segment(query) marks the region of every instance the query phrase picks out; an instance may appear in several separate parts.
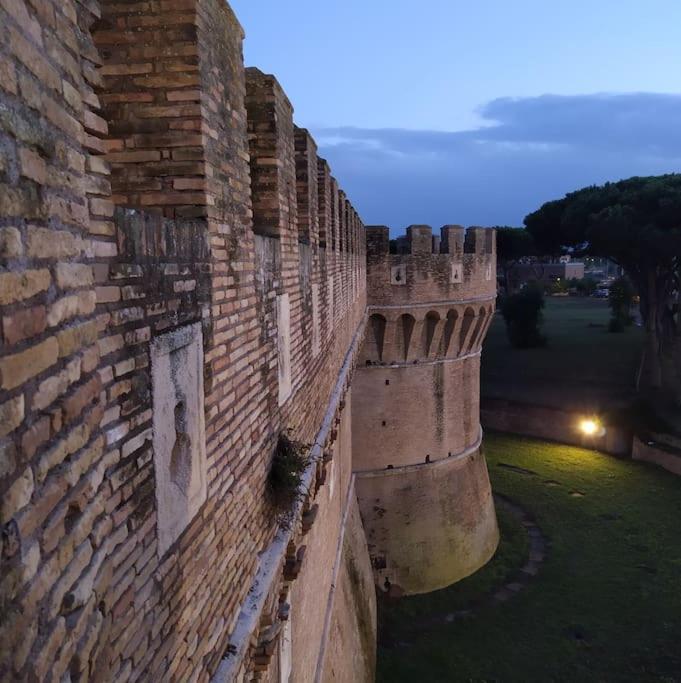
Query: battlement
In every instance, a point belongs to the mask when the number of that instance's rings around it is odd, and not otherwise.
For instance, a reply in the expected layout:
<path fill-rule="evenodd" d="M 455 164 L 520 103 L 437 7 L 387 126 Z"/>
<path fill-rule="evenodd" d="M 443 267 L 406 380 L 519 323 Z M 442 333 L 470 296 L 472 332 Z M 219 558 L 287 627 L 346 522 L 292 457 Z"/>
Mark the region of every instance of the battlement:
<path fill-rule="evenodd" d="M 430 226 L 411 225 L 397 254 L 392 252 L 387 228 L 365 228 L 306 130 L 295 126 L 291 102 L 274 76 L 243 65 L 243 30 L 225 0 L 115 1 L 14 0 L 0 3 L 0 25 L 6 31 L 0 116 L 2 221 L 0 257 L 0 436 L 3 539 L 1 601 L 9 618 L 1 625 L 0 679 L 85 680 L 105 671 L 112 680 L 271 680 L 275 675 L 292 680 L 371 680 L 375 602 L 371 566 L 355 491 L 353 439 L 365 447 L 369 442 L 354 425 L 353 404 L 388 409 L 396 419 L 405 402 L 374 401 L 381 371 L 406 373 L 407 361 L 420 360 L 423 374 L 405 382 L 402 397 L 423 390 L 418 378 L 432 379 L 433 455 L 469 445 L 479 436 L 477 408 L 478 348 L 494 306 L 494 233 L 448 225 L 434 238 Z M 311 447 L 297 502 L 287 509 L 284 527 L 267 493 L 278 440 L 284 431 Z M 414 410 L 399 415 L 404 435 L 416 435 L 422 424 Z M 367 288 L 374 306 L 421 306 L 419 313 L 367 311 Z M 365 339 L 367 365 L 355 373 Z M 452 526 L 447 520 L 430 525 L 435 533 Z M 354 379 L 371 373 L 372 388 Z M 375 422 L 366 422 L 366 431 L 379 438 Z M 390 540 L 404 547 L 398 530 Z"/>
<path fill-rule="evenodd" d="M 402 305 L 444 301 L 460 301 L 470 299 L 494 298 L 496 291 L 496 239 L 494 230 L 475 226 L 467 229 L 458 225 L 446 225 L 441 228 L 439 237 L 433 235 L 431 227 L 426 225 L 412 225 L 407 228 L 406 235 L 393 240 L 389 239 L 389 228 L 385 226 L 366 226 L 367 260 L 367 284 L 369 304 L 375 306 Z"/>

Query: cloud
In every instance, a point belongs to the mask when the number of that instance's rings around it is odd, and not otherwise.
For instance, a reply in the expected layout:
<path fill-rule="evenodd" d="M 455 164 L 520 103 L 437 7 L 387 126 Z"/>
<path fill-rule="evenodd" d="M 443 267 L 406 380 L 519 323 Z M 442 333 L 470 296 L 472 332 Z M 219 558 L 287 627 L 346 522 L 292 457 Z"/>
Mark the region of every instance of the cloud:
<path fill-rule="evenodd" d="M 641 93 L 570 96 L 547 95 L 530 98 L 499 98 L 484 105 L 479 112 L 485 123 L 480 129 L 456 132 L 400 129 L 323 128 L 314 130 L 321 156 L 325 156 L 366 223 L 389 224 L 397 232 L 410 223 L 428 223 L 435 227 L 449 222 L 470 225 L 521 224 L 523 217 L 546 201 L 583 186 L 636 175 L 656 174 L 681 170 L 681 95 Z"/>

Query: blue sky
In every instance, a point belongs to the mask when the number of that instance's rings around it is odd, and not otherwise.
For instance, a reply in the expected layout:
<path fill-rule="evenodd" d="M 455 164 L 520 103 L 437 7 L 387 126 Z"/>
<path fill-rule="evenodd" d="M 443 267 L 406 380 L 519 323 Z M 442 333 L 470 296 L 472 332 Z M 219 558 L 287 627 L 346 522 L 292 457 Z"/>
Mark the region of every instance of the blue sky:
<path fill-rule="evenodd" d="M 524 215 L 548 200 L 584 185 L 631 176 L 681 170 L 681 69 L 681 0 L 467 0 L 314 0 L 232 0 L 231 4 L 246 31 L 245 61 L 277 76 L 294 104 L 297 124 L 309 128 L 365 222 L 389 224 L 396 233 L 410 223 L 482 225 L 520 224 Z"/>

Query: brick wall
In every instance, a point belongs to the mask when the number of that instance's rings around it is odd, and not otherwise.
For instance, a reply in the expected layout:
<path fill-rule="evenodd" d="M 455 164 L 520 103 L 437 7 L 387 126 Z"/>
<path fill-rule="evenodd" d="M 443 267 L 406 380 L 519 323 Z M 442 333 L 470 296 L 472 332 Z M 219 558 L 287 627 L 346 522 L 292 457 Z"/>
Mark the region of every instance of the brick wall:
<path fill-rule="evenodd" d="M 99 264 L 117 253 L 108 168 L 102 159 L 107 123 L 98 113 L 99 57 L 89 32 L 98 12 L 96 4 L 70 0 L 29 2 L 15 0 L 0 3 L 0 300 L 3 344 L 0 348 L 0 435 L 2 507 L 2 650 L 0 676 L 10 678 L 14 673 L 32 680 L 58 679 L 69 669 L 77 676 L 92 651 L 91 626 L 104 620 L 94 588 L 95 573 L 108 549 L 129 535 L 128 526 L 118 527 L 116 479 L 104 475 L 120 460 L 120 452 L 111 449 L 102 424 L 107 413 L 106 376 L 121 380 L 137 362 L 133 353 L 122 366 L 103 368 L 98 338 L 108 323 L 97 303 L 116 292 L 98 286 Z"/>
<path fill-rule="evenodd" d="M 0 303 L 2 321 L 0 427 L 2 514 L 2 676 L 30 680 L 114 680 L 209 680 L 227 652 L 240 652 L 236 666 L 252 676 L 273 676 L 272 626 L 285 621 L 287 600 L 298 628 L 305 623 L 302 598 L 290 597 L 295 578 L 304 566 L 334 566 L 336 543 L 313 543 L 297 571 L 305 536 L 316 519 L 322 520 L 318 537 L 340 538 L 339 511 L 331 512 L 327 481 L 341 487 L 332 504 L 348 500 L 351 449 L 338 446 L 345 404 L 366 308 L 363 226 L 305 132 L 294 128 L 291 107 L 275 78 L 243 67 L 241 26 L 222 0 L 163 0 L 133 3 L 110 0 L 1 0 L 0 5 Z M 198 324 L 202 335 L 206 498 L 167 551 L 159 548 L 152 364 L 153 346 L 167 334 Z M 283 427 L 314 446 L 300 518 L 287 530 L 279 530 L 264 491 L 275 438 Z M 281 400 L 277 367 L 281 360 L 276 300 L 286 294 L 290 305 L 291 393 Z M 266 557 L 275 559 L 251 629 L 240 630 Z M 315 645 L 298 629 L 295 641 L 301 661 L 313 662 Z M 304 594 L 327 611 L 329 584 L 326 580 Z"/>

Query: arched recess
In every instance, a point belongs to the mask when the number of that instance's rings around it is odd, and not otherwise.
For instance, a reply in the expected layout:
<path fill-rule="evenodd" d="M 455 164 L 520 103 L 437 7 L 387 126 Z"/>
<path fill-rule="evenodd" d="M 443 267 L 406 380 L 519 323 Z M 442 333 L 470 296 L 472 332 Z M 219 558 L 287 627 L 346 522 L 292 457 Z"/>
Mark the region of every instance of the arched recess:
<path fill-rule="evenodd" d="M 397 333 L 398 355 L 398 359 L 406 361 L 407 359 L 408 353 L 412 335 L 415 324 L 415 318 L 410 314 L 405 313 L 400 316 Z"/>
<path fill-rule="evenodd" d="M 466 349 L 470 335 L 471 330 L 475 317 L 475 312 L 471 307 L 467 307 L 464 313 L 459 336 L 459 349 L 457 355 L 461 355 L 466 352 Z"/>
<path fill-rule="evenodd" d="M 450 309 L 447 314 L 444 329 L 441 345 L 441 356 L 447 356 L 451 351 L 450 346 L 458 317 L 458 313 L 454 309 Z"/>
<path fill-rule="evenodd" d="M 483 306 L 479 308 L 477 320 L 468 346 L 467 352 L 471 352 L 475 348 L 477 347 L 480 334 L 486 320 L 486 310 Z"/>
<path fill-rule="evenodd" d="M 486 318 L 485 323 L 482 328 L 479 338 L 477 342 L 478 346 L 482 346 L 493 320 L 495 311 L 495 308 L 491 304 L 487 310 L 487 314 Z"/>
<path fill-rule="evenodd" d="M 369 321 L 370 333 L 366 341 L 374 347 L 367 350 L 367 357 L 378 359 L 379 362 L 382 361 L 386 325 L 386 321 L 385 317 L 379 314 L 371 314 Z"/>
<path fill-rule="evenodd" d="M 440 320 L 440 315 L 435 311 L 429 311 L 426 315 L 423 324 L 422 341 L 423 357 L 428 358 L 434 338 L 437 327 Z"/>

